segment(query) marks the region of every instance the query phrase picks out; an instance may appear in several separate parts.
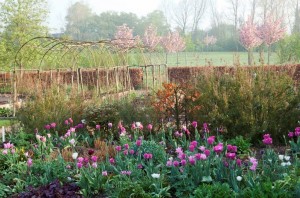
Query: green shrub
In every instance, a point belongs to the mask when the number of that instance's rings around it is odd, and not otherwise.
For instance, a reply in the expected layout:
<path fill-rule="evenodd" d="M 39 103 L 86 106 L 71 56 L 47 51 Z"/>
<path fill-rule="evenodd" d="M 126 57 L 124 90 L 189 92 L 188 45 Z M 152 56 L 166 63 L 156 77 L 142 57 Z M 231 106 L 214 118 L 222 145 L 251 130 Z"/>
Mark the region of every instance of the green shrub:
<path fill-rule="evenodd" d="M 84 111 L 84 117 L 89 126 L 94 126 L 99 123 L 102 127 L 106 128 L 109 122 L 113 123 L 113 126 L 116 127 L 119 121 L 122 121 L 123 125 L 129 128 L 133 122 L 140 122 L 144 125 L 144 129 L 148 123 L 156 124 L 155 123 L 157 120 L 154 113 L 154 109 L 149 104 L 150 100 L 142 97 L 138 97 L 134 95 L 129 96 L 118 100 L 111 101 L 113 100 L 105 101 L 99 105 L 92 105 L 87 107 Z"/>
<path fill-rule="evenodd" d="M 214 183 L 216 184 L 204 184 L 198 187 L 194 192 L 195 198 L 210 198 L 212 197 L 217 198 L 229 198 L 234 197 L 233 194 L 234 193 L 227 183 L 222 183 L 224 184 L 218 183 Z"/>
<path fill-rule="evenodd" d="M 253 143 L 258 144 L 258 139 L 262 139 L 262 134 L 266 132 L 272 134 L 274 142 L 283 142 L 283 135 L 292 130 L 299 119 L 300 112 L 298 107 L 300 99 L 298 89 L 294 87 L 294 82 L 292 78 L 283 72 L 270 71 L 265 71 L 263 67 L 259 68 L 254 68 L 250 70 L 237 67 L 234 74 L 226 74 L 225 72 L 219 75 L 215 72 L 203 74 L 199 78 L 197 86 L 201 94 L 201 98 L 196 103 L 202 107 L 197 113 L 198 117 L 197 120 L 204 122 L 210 122 L 213 128 L 223 126 L 228 133 L 224 133 L 225 138 L 241 135 L 246 138 L 250 138 Z"/>
<path fill-rule="evenodd" d="M 60 130 L 62 129 L 64 120 L 71 117 L 74 121 L 74 123 L 78 123 L 82 118 L 82 113 L 85 106 L 84 99 L 82 96 L 77 95 L 77 93 L 70 92 L 65 89 L 56 87 L 51 89 L 47 90 L 43 93 L 38 92 L 30 96 L 26 101 L 25 106 L 20 109 L 17 113 L 17 117 L 21 122 L 24 126 L 26 132 L 32 132 L 36 129 L 43 130 L 45 125 L 53 122 L 57 123 L 56 130 L 61 133 L 65 132 Z"/>
<path fill-rule="evenodd" d="M 8 108 L 0 108 L 0 117 L 11 117 L 12 115 L 12 110 Z"/>
<path fill-rule="evenodd" d="M 279 58 L 280 63 L 293 62 L 299 62 L 300 58 L 300 34 L 298 33 L 296 34 L 294 34 L 287 36 L 277 44 L 277 54 Z"/>
<path fill-rule="evenodd" d="M 249 154 L 251 145 L 250 140 L 248 139 L 243 138 L 243 136 L 238 136 L 234 137 L 235 138 L 229 140 L 228 143 L 229 144 L 237 146 L 238 152 L 236 153 L 241 154 Z"/>

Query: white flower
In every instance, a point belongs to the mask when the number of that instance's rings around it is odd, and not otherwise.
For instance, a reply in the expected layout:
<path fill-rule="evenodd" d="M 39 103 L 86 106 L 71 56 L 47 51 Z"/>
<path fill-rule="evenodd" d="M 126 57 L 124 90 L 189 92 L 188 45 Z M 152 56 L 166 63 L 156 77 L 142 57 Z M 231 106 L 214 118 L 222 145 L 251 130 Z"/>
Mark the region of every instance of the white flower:
<path fill-rule="evenodd" d="M 284 156 L 284 158 L 287 162 L 288 161 L 290 160 L 290 156 Z"/>
<path fill-rule="evenodd" d="M 29 155 L 28 152 L 25 152 L 24 155 L 26 157 L 30 156 Z"/>
<path fill-rule="evenodd" d="M 76 152 L 72 154 L 72 157 L 74 160 L 77 159 L 78 155 L 78 153 Z"/>
<path fill-rule="evenodd" d="M 140 128 L 141 124 L 141 122 L 136 122 L 135 124 L 137 128 Z"/>
<path fill-rule="evenodd" d="M 291 164 L 291 162 L 289 161 L 285 164 L 288 166 L 292 165 Z"/>
<path fill-rule="evenodd" d="M 84 118 L 83 120 L 82 118 L 81 123 L 85 124 L 86 122 Z"/>
<path fill-rule="evenodd" d="M 71 139 L 70 141 L 69 139 L 69 143 L 74 146 L 75 144 L 75 139 Z"/>
<path fill-rule="evenodd" d="M 237 181 L 241 181 L 242 179 L 242 177 L 240 176 L 238 176 L 236 177 Z"/>
<path fill-rule="evenodd" d="M 72 181 L 72 178 L 71 177 L 67 177 L 68 182 L 69 181 Z"/>
<path fill-rule="evenodd" d="M 159 174 L 154 173 L 150 175 L 154 178 L 160 178 L 160 174 Z"/>
<path fill-rule="evenodd" d="M 286 166 L 286 164 L 287 163 L 283 162 L 282 161 L 281 166 Z"/>
<path fill-rule="evenodd" d="M 170 157 L 169 160 L 172 161 L 173 161 L 173 157 Z"/>
<path fill-rule="evenodd" d="M 284 158 L 284 155 L 278 155 L 280 161 L 281 159 L 281 162 Z"/>

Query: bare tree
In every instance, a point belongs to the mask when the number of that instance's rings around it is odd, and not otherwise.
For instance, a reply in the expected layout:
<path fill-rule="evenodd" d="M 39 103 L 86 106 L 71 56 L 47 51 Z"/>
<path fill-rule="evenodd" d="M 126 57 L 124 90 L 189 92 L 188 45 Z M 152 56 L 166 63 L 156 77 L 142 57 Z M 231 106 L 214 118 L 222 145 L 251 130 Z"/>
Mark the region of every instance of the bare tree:
<path fill-rule="evenodd" d="M 183 34 L 185 34 L 188 28 L 189 23 L 191 16 L 192 11 L 192 7 L 190 3 L 190 0 L 181 0 L 175 7 L 173 10 L 173 12 L 174 20 L 176 24 L 181 30 Z"/>
<path fill-rule="evenodd" d="M 211 17 L 211 22 L 212 27 L 218 27 L 220 24 L 221 22 L 222 24 L 221 15 L 218 11 L 216 5 L 216 0 L 210 0 L 209 2 Z"/>
<path fill-rule="evenodd" d="M 193 17 L 192 15 L 193 19 L 192 31 L 195 32 L 198 30 L 199 23 L 203 16 L 207 7 L 207 0 L 192 0 L 191 3 L 192 7 L 193 6 L 192 10 L 193 8 Z"/>

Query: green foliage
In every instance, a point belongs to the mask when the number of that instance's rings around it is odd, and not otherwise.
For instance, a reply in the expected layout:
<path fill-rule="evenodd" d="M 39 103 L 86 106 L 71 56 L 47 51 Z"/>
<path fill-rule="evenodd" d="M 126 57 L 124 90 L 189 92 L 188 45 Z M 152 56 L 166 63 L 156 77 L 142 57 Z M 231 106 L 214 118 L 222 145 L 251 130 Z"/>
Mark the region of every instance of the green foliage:
<path fill-rule="evenodd" d="M 129 198 L 127 197 L 136 198 L 150 198 L 152 197 L 151 194 L 145 192 L 145 190 L 144 190 L 139 182 L 125 181 L 122 182 L 121 181 L 118 187 L 120 188 L 116 188 L 114 194 L 115 196 L 112 197 L 125 198 Z"/>
<path fill-rule="evenodd" d="M 16 147 L 21 148 L 30 148 L 30 142 L 35 138 L 33 133 L 29 134 L 30 133 L 25 133 L 23 129 L 21 128 L 16 132 L 9 133 L 9 135 L 8 140 L 16 146 Z"/>
<path fill-rule="evenodd" d="M 5 185 L 1 183 L 0 184 L 0 197 L 8 197 L 12 192 L 10 191 L 12 191 L 10 187 Z"/>
<path fill-rule="evenodd" d="M 35 160 L 33 165 L 30 169 L 31 173 L 26 179 L 27 185 L 37 186 L 49 184 L 51 182 L 57 179 L 63 182 L 67 182 L 67 177 L 69 177 L 69 175 L 68 171 L 65 167 L 66 165 L 64 161 L 61 156 L 58 159 L 47 161 L 41 159 Z"/>
<path fill-rule="evenodd" d="M 140 145 L 139 150 L 143 153 L 149 153 L 153 154 L 154 163 L 159 164 L 161 162 L 167 161 L 166 160 L 166 153 L 163 146 L 158 144 L 157 142 L 153 141 L 143 141 L 141 147 Z"/>
<path fill-rule="evenodd" d="M 212 184 L 204 184 L 198 187 L 194 192 L 195 198 L 208 198 L 212 197 L 219 198 L 229 198 L 234 197 L 233 194 L 234 193 L 227 183 L 222 183 L 224 184 L 219 183 L 216 183 Z"/>
<path fill-rule="evenodd" d="M 237 136 L 231 139 L 229 139 L 228 144 L 234 145 L 237 146 L 238 150 L 238 154 L 249 154 L 250 150 L 251 144 L 249 139 L 245 139 L 244 137 L 239 135 L 240 136 Z"/>
<path fill-rule="evenodd" d="M 256 197 L 265 198 L 287 198 L 294 197 L 292 193 L 289 190 L 291 189 L 286 188 L 283 186 L 278 182 L 273 183 L 271 182 L 263 182 L 265 183 L 261 183 L 250 188 L 250 187 L 245 188 L 241 194 L 241 197 L 248 198 Z"/>
<path fill-rule="evenodd" d="M 99 168 L 97 169 L 95 169 L 91 167 L 88 167 L 90 168 L 80 170 L 81 175 L 79 180 L 77 183 L 77 185 L 82 189 L 80 190 L 84 197 L 92 197 L 96 195 L 104 192 L 105 188 L 106 179 L 102 174 Z"/>
<path fill-rule="evenodd" d="M 280 63 L 295 62 L 299 62 L 300 60 L 300 33 L 296 33 L 289 36 L 287 36 L 283 39 L 277 44 L 277 54 L 279 58 Z"/>
<path fill-rule="evenodd" d="M 45 0 L 24 0 L 20 1 L 14 0 L 6 0 L 1 2 L 0 7 L 1 12 L 0 17 L 2 24 L 3 31 L 1 34 L 1 38 L 0 51 L 6 52 L 4 59 L 0 59 L 0 63 L 1 67 L 10 67 L 15 59 L 16 53 L 21 46 L 30 39 L 34 37 L 41 36 L 45 36 L 47 33 L 47 28 L 44 24 L 48 14 L 47 8 L 47 4 Z M 22 67 L 32 62 L 38 55 L 37 53 L 33 52 L 35 47 L 39 43 L 35 43 L 29 46 L 22 54 L 19 60 Z"/>
<path fill-rule="evenodd" d="M 156 120 L 153 108 L 147 102 L 151 102 L 145 98 L 137 97 L 134 95 L 118 100 L 112 101 L 112 100 L 104 102 L 100 105 L 93 105 L 86 108 L 83 115 L 87 123 L 91 126 L 96 126 L 94 125 L 99 124 L 102 126 L 106 127 L 108 122 L 114 123 L 113 126 L 117 126 L 118 122 L 122 120 L 124 126 L 127 126 L 134 122 L 140 122 L 145 125 L 149 123 L 154 124 Z"/>
<path fill-rule="evenodd" d="M 210 121 L 213 128 L 222 126 L 226 128 L 228 133 L 224 133 L 224 137 L 233 137 L 239 135 L 251 139 L 252 142 L 257 144 L 257 140 L 262 138 L 262 134 L 265 132 L 271 133 L 275 142 L 283 142 L 283 135 L 293 127 L 299 118 L 300 112 L 298 107 L 299 101 L 299 94 L 298 89 L 294 87 L 294 82 L 292 78 L 286 74 L 273 71 L 265 71 L 261 68 L 247 70 L 237 67 L 235 74 L 231 75 L 225 74 L 225 72 L 221 75 L 211 72 L 200 76 L 197 87 L 201 94 L 201 96 L 197 103 L 202 108 L 197 112 L 200 117 L 195 119 L 204 122 Z"/>
<path fill-rule="evenodd" d="M 11 117 L 12 116 L 12 112 L 11 109 L 7 108 L 0 108 L 0 117 Z"/>
<path fill-rule="evenodd" d="M 61 129 L 63 129 L 64 123 L 63 125 L 64 120 L 71 117 L 74 121 L 74 123 L 79 123 L 82 117 L 82 113 L 86 103 L 83 102 L 84 98 L 72 92 L 68 92 L 62 88 L 57 87 L 48 90 L 43 93 L 32 93 L 31 97 L 26 102 L 25 106 L 18 110 L 17 115 L 16 115 L 23 125 L 25 130 L 31 133 L 36 129 L 43 130 L 45 125 L 53 122 L 57 123 L 56 130 L 62 133 Z"/>

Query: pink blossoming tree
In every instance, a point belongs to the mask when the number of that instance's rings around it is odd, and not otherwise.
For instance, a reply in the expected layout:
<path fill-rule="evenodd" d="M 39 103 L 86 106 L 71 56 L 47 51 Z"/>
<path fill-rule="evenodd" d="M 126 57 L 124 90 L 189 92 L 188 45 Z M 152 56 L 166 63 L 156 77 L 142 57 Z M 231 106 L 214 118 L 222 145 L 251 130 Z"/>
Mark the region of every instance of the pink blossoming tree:
<path fill-rule="evenodd" d="M 253 64 L 253 48 L 254 48 L 262 44 L 262 38 L 261 40 L 258 36 L 258 31 L 259 33 L 257 26 L 254 24 L 252 19 L 250 18 L 248 18 L 248 19 L 242 26 L 239 31 L 240 41 L 243 46 L 247 49 L 248 53 L 248 64 L 251 65 Z"/>
<path fill-rule="evenodd" d="M 268 48 L 268 65 L 269 63 L 270 56 L 271 50 L 271 45 L 284 37 L 286 30 L 284 26 L 283 28 L 283 20 L 281 19 L 275 19 L 275 18 L 271 16 L 267 16 L 264 22 L 258 29 L 258 36 Z"/>
<path fill-rule="evenodd" d="M 161 41 L 161 37 L 157 35 L 157 27 L 155 27 L 155 26 L 151 24 L 145 31 L 144 36 L 142 40 L 145 47 L 151 52 L 153 52 L 160 42 Z"/>
<path fill-rule="evenodd" d="M 177 53 L 177 65 L 178 63 L 178 52 L 183 51 L 185 48 L 185 43 L 184 38 L 181 37 L 178 31 L 174 31 L 176 32 L 169 32 L 168 35 L 164 36 L 161 41 L 162 46 L 166 52 L 166 63 L 167 61 L 167 54 L 170 53 Z"/>
<path fill-rule="evenodd" d="M 139 36 L 133 36 L 133 30 L 128 27 L 127 24 L 123 24 L 122 26 L 118 26 L 117 29 L 117 30 L 112 41 L 112 43 L 118 50 L 122 52 L 126 52 L 131 49 L 137 46 L 139 42 Z"/>

